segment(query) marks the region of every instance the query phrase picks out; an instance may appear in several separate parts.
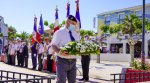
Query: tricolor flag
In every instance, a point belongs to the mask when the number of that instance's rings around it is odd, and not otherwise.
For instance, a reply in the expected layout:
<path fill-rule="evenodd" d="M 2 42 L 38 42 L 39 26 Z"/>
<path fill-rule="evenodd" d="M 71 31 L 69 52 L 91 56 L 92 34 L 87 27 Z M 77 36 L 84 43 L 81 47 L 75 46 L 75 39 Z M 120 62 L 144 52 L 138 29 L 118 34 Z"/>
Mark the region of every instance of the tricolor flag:
<path fill-rule="evenodd" d="M 66 16 L 67 18 L 70 14 L 70 3 L 68 1 L 67 6 L 67 16 Z"/>
<path fill-rule="evenodd" d="M 42 15 L 41 14 L 40 19 L 38 30 L 36 36 L 37 41 L 38 43 L 41 42 L 41 35 L 44 34 L 44 28 Z"/>
<path fill-rule="evenodd" d="M 38 30 L 40 34 L 40 35 L 44 34 L 44 28 L 42 15 L 41 13 L 39 25 L 39 30 Z"/>
<path fill-rule="evenodd" d="M 54 27 L 54 31 L 55 33 L 58 29 L 59 31 L 59 25 L 58 12 L 58 8 L 56 8 L 55 19 Z"/>
<path fill-rule="evenodd" d="M 76 13 L 75 17 L 76 17 L 80 25 L 79 27 L 81 28 L 81 23 L 80 18 L 79 5 L 79 0 L 77 0 L 76 3 Z"/>
<path fill-rule="evenodd" d="M 34 23 L 32 35 L 32 45 L 36 40 L 37 28 L 37 19 L 35 15 L 34 19 Z"/>

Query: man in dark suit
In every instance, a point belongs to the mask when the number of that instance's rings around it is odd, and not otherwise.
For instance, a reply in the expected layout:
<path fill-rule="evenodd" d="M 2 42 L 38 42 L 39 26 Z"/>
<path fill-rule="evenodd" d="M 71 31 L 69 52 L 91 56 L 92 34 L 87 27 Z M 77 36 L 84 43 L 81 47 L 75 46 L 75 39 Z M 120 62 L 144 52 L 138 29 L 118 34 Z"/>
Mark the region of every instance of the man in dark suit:
<path fill-rule="evenodd" d="M 26 42 L 24 42 L 23 45 L 24 46 L 23 49 L 23 59 L 24 57 L 23 66 L 25 64 L 26 69 L 28 66 L 28 56 L 29 58 L 28 52 L 28 48 Z"/>
<path fill-rule="evenodd" d="M 90 59 L 90 55 L 81 55 L 81 61 L 83 74 L 83 78 L 81 79 L 78 80 L 80 81 L 89 81 L 89 71 Z M 89 36 L 85 36 L 84 41 L 87 42 L 91 42 L 89 38 Z"/>

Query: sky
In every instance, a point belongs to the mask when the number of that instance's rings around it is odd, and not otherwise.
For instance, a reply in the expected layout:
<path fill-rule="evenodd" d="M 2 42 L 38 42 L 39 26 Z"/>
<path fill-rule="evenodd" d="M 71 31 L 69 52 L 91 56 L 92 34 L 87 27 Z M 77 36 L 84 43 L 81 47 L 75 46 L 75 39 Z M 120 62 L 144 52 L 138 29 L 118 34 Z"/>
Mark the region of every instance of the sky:
<path fill-rule="evenodd" d="M 38 25 L 39 23 L 41 13 L 43 17 L 43 20 L 47 20 L 49 23 L 53 23 L 55 20 L 55 13 L 56 5 L 58 6 L 59 12 L 58 10 L 59 18 L 59 22 L 61 22 L 66 19 L 66 7 L 68 0 L 1 0 L 0 3 L 0 16 L 3 16 L 4 18 L 5 23 L 9 25 L 9 26 L 11 25 L 17 29 L 18 33 L 25 31 L 28 33 L 32 33 L 33 31 L 34 15 L 36 15 L 38 19 Z M 94 30 L 95 31 L 98 29 L 94 28 L 93 27 L 93 18 L 98 16 L 96 15 L 98 14 L 114 10 L 126 8 L 139 5 L 142 5 L 142 0 L 80 0 L 79 6 L 80 16 L 81 21 L 82 29 Z M 76 6 L 75 1 L 76 0 L 69 0 L 70 4 L 70 14 L 75 15 Z M 146 3 L 150 3 L 150 0 L 146 0 Z M 45 26 L 44 29 L 49 29 L 49 28 Z"/>

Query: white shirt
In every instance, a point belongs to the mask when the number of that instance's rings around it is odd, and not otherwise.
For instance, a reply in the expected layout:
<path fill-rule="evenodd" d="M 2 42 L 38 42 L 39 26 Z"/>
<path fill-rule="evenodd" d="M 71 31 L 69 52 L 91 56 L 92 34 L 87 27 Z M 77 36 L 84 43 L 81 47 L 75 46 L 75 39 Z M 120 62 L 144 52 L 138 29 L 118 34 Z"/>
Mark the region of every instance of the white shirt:
<path fill-rule="evenodd" d="M 22 43 L 18 43 L 17 46 L 17 51 L 19 51 L 21 44 Z"/>
<path fill-rule="evenodd" d="M 23 47 L 25 47 L 21 44 L 19 48 L 19 52 L 22 53 L 23 51 Z"/>
<path fill-rule="evenodd" d="M 10 55 L 14 55 L 16 50 L 16 44 L 11 44 L 10 49 Z"/>
<path fill-rule="evenodd" d="M 43 44 L 40 43 L 38 49 L 38 54 L 44 53 L 44 48 Z"/>
<path fill-rule="evenodd" d="M 55 45 L 59 47 L 64 47 L 66 43 L 67 45 L 70 41 L 71 43 L 70 33 L 69 35 L 69 30 L 66 28 L 59 30 L 54 33 L 53 38 L 51 42 L 51 45 Z M 80 38 L 78 33 L 77 33 L 74 31 L 72 31 L 72 34 L 75 40 L 78 41 L 79 41 L 79 37 Z M 71 56 L 73 55 L 69 56 L 63 56 L 58 54 L 59 57 L 69 59 L 73 59 L 77 57 L 75 56 Z"/>
<path fill-rule="evenodd" d="M 51 46 L 52 45 L 47 45 L 49 46 L 48 50 L 48 54 L 52 54 L 53 50 Z"/>

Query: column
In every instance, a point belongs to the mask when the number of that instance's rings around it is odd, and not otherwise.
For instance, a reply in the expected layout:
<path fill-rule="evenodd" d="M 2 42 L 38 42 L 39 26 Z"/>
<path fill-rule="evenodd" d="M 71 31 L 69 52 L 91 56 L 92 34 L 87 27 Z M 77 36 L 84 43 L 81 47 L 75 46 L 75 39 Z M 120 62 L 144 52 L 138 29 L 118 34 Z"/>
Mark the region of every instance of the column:
<path fill-rule="evenodd" d="M 123 43 L 123 54 L 126 54 L 126 43 Z"/>

